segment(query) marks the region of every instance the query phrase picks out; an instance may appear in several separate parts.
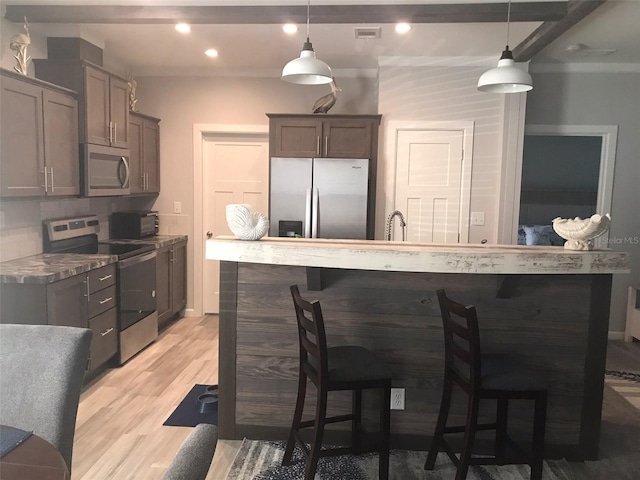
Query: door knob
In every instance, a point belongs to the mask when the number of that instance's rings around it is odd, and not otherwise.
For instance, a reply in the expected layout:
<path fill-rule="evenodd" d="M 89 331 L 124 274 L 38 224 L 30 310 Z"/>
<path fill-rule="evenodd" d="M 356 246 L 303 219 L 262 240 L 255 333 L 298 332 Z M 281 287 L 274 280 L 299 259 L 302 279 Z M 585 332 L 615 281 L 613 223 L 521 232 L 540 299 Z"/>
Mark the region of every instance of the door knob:
<path fill-rule="evenodd" d="M 208 239 L 212 238 L 213 234 L 211 231 L 208 231 L 206 234 L 206 235 Z"/>

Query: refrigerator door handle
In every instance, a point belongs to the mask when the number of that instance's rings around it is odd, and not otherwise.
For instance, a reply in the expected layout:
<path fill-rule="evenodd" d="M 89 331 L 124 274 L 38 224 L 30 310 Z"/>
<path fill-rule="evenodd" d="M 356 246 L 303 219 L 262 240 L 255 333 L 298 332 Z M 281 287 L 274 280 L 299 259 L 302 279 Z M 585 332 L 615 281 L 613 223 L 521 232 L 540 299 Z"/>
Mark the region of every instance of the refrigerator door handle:
<path fill-rule="evenodd" d="M 311 220 L 312 222 L 311 214 L 311 210 L 312 196 L 311 187 L 306 188 L 305 216 L 305 227 L 304 238 L 311 238 Z"/>
<path fill-rule="evenodd" d="M 318 238 L 318 210 L 319 196 L 319 192 L 318 188 L 314 187 L 313 189 L 312 210 L 312 233 L 311 238 Z"/>

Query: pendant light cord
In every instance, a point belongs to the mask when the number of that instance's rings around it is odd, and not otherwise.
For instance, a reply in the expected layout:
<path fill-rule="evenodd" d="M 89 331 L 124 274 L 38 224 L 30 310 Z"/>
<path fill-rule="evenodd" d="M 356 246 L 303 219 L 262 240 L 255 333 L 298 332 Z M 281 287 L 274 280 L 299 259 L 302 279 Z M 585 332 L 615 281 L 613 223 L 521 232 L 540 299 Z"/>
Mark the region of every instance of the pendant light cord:
<path fill-rule="evenodd" d="M 307 42 L 309 42 L 309 21 L 310 15 L 310 0 L 308 0 L 307 11 Z"/>
<path fill-rule="evenodd" d="M 508 50 L 509 41 L 510 21 L 511 4 L 511 0 L 508 1 L 508 6 L 507 25 L 507 29 L 506 44 L 507 48 L 506 49 Z"/>

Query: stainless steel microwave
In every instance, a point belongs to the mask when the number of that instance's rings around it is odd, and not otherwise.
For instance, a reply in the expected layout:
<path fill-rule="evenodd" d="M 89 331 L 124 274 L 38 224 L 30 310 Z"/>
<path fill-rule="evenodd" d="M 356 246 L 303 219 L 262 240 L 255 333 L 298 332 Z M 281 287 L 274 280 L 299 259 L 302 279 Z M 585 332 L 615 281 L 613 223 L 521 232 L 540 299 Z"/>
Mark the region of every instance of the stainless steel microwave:
<path fill-rule="evenodd" d="M 130 194 L 129 150 L 90 144 L 83 144 L 81 149 L 82 195 L 87 197 L 98 196 L 117 196 Z"/>

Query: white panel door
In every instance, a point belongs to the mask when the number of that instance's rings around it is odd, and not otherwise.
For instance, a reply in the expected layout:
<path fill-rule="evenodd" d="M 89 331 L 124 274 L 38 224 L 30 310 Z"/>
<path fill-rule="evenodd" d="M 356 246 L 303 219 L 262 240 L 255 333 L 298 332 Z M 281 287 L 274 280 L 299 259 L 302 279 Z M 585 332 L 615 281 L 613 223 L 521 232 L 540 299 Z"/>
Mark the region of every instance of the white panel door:
<path fill-rule="evenodd" d="M 252 205 L 255 211 L 268 215 L 268 169 L 269 163 L 268 140 L 261 136 L 237 135 L 238 136 L 204 138 L 203 151 L 204 197 L 204 232 L 211 232 L 213 236 L 232 234 L 227 225 L 225 212 L 227 204 L 236 203 L 246 203 Z M 204 269 L 204 298 L 203 305 L 205 313 L 219 313 L 219 261 L 206 259 Z"/>
<path fill-rule="evenodd" d="M 396 181 L 395 208 L 405 214 L 407 226 L 407 241 L 421 243 L 458 243 L 460 230 L 463 146 L 463 130 L 398 130 L 396 149 Z M 394 239 L 401 240 L 400 231 L 397 227 L 394 231 Z"/>

